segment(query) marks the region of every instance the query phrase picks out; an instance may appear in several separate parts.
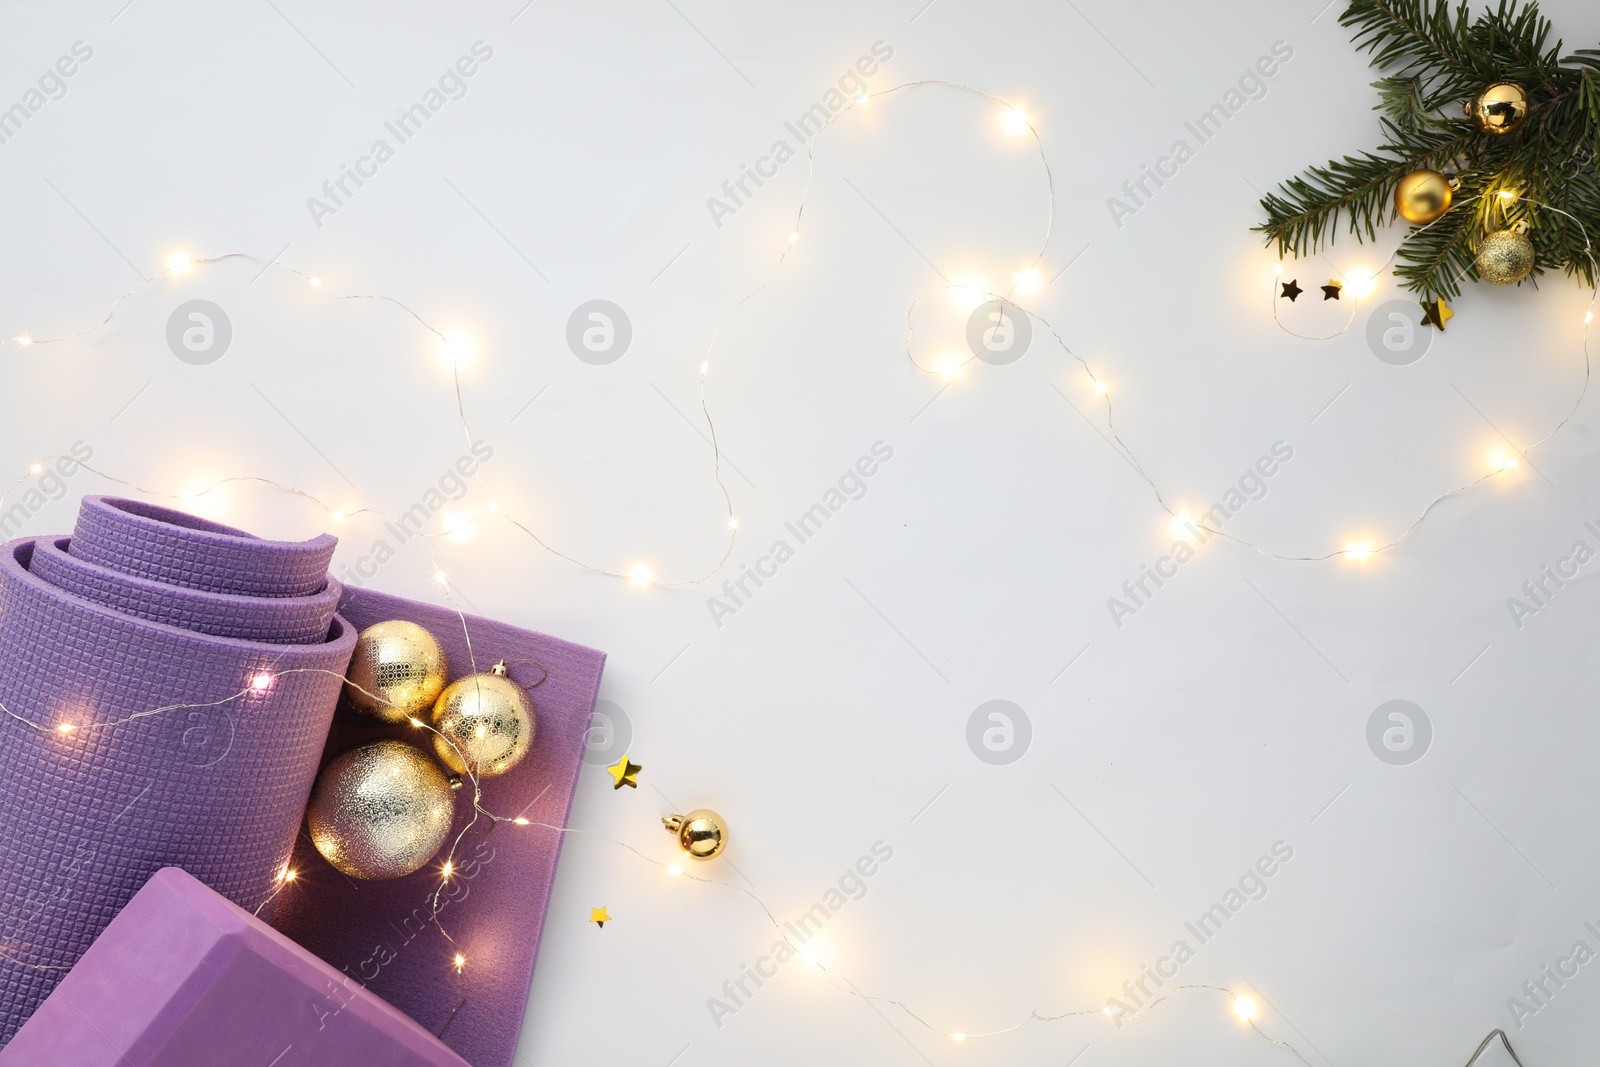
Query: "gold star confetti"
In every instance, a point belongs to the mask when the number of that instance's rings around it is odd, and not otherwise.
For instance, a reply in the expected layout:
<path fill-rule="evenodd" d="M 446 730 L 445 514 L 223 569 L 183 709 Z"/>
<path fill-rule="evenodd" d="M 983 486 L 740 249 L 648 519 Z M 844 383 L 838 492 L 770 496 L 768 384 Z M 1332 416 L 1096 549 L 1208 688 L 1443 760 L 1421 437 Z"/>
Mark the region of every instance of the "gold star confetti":
<path fill-rule="evenodd" d="M 1336 280 L 1331 280 L 1326 284 L 1321 287 L 1324 300 L 1339 300 L 1343 285 Z"/>
<path fill-rule="evenodd" d="M 1432 301 L 1424 301 L 1420 303 L 1424 313 L 1421 325 L 1434 326 L 1443 331 L 1449 318 L 1455 315 L 1442 297 Z"/>
<path fill-rule="evenodd" d="M 606 908 L 604 906 L 597 908 L 591 908 L 591 915 L 589 921 L 596 924 L 599 928 L 603 928 L 606 922 L 610 921 L 611 917 L 608 913 Z"/>
<path fill-rule="evenodd" d="M 643 770 L 642 766 L 632 762 L 625 754 L 617 763 L 607 768 L 614 780 L 614 789 L 619 789 L 624 785 L 637 789 L 637 776 Z"/>

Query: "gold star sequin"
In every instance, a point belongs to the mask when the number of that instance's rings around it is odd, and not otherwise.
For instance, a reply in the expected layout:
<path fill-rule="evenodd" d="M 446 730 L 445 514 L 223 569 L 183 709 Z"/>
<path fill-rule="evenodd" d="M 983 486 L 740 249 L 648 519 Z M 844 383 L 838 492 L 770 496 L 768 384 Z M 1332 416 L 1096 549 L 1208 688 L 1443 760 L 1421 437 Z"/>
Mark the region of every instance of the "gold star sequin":
<path fill-rule="evenodd" d="M 625 754 L 617 763 L 607 768 L 614 780 L 614 789 L 619 789 L 624 785 L 637 788 L 637 776 L 643 770 L 642 766 L 632 762 Z"/>
<path fill-rule="evenodd" d="M 1448 320 L 1455 315 L 1443 298 L 1430 301 L 1422 301 L 1421 304 L 1424 314 L 1421 325 L 1433 326 L 1443 331 Z"/>
<path fill-rule="evenodd" d="M 599 928 L 603 928 L 604 924 L 611 919 L 606 908 L 604 906 L 597 908 L 591 908 L 591 915 L 589 921 L 596 924 Z"/>

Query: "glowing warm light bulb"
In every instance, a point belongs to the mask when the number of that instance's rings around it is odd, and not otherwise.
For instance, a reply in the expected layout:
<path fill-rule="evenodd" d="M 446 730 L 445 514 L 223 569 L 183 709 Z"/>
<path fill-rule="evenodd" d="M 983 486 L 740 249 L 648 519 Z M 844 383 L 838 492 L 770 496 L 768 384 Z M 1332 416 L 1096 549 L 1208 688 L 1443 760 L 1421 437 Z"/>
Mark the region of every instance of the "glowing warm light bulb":
<path fill-rule="evenodd" d="M 494 501 L 490 501 L 487 506 L 490 511 L 495 512 L 499 512 L 500 509 L 498 503 Z"/>
<path fill-rule="evenodd" d="M 1502 464 L 1502 470 L 1508 470 L 1513 469 L 1518 466 L 1518 460 L 1513 457 L 1507 457 Z"/>
<path fill-rule="evenodd" d="M 1275 266 L 1275 276 L 1281 277 L 1284 271 L 1283 263 L 1280 263 Z"/>
<path fill-rule="evenodd" d="M 475 342 L 470 335 L 459 331 L 448 331 L 435 342 L 435 353 L 448 365 L 459 368 L 471 364 L 476 354 Z"/>
<path fill-rule="evenodd" d="M 414 717 L 409 717 L 408 720 L 411 725 L 415 728 L 420 728 L 424 725 L 421 721 Z"/>
<path fill-rule="evenodd" d="M 965 1041 L 967 1035 L 965 1033 L 957 1032 L 951 1035 L 952 1039 L 957 1042 Z"/>
<path fill-rule="evenodd" d="M 290 868 L 286 868 L 281 879 L 286 883 L 295 881 L 298 872 Z"/>
<path fill-rule="evenodd" d="M 1373 550 L 1369 542 L 1352 542 L 1346 545 L 1345 553 L 1358 562 L 1364 562 L 1373 554 Z"/>
<path fill-rule="evenodd" d="M 265 692 L 271 688 L 274 678 L 270 673 L 262 672 L 253 676 L 250 683 L 250 687 L 254 692 L 259 693 Z"/>
<path fill-rule="evenodd" d="M 1517 193 L 1511 190 L 1500 190 L 1498 196 L 1504 201 L 1514 201 L 1517 197 Z"/>
<path fill-rule="evenodd" d="M 1235 1013 L 1241 1021 L 1249 1022 L 1256 1018 L 1258 1010 L 1255 1000 L 1248 996 L 1239 996 L 1235 998 L 1233 1007 Z"/>
<path fill-rule="evenodd" d="M 669 876 L 676 877 L 681 875 L 683 870 L 675 863 L 667 866 L 666 870 Z"/>
<path fill-rule="evenodd" d="M 1100 395 L 1104 395 L 1108 393 L 1109 389 L 1107 383 L 1102 380 L 1097 380 L 1094 384 L 1094 391 Z"/>
<path fill-rule="evenodd" d="M 462 973 L 466 962 L 466 959 L 464 955 L 457 953 L 454 958 L 454 966 L 458 974 Z"/>
<path fill-rule="evenodd" d="M 1022 295 L 1029 295 L 1038 291 L 1042 284 L 1042 278 L 1037 269 L 1030 267 L 1016 275 L 1014 279 L 1016 292 Z"/>
<path fill-rule="evenodd" d="M 20 346 L 27 347 L 34 343 L 32 338 L 28 336 L 19 336 L 14 339 Z"/>
<path fill-rule="evenodd" d="M 1584 324 L 1589 326 L 1593 321 L 1593 310 L 1585 312 Z"/>
<path fill-rule="evenodd" d="M 652 584 L 653 580 L 652 572 L 646 566 L 640 565 L 631 569 L 628 576 L 633 585 L 646 586 Z"/>
<path fill-rule="evenodd" d="M 1117 1009 L 1114 1005 L 1108 1004 L 1102 1009 L 1107 1016 L 1116 1015 Z"/>
<path fill-rule="evenodd" d="M 453 863 L 447 860 L 443 866 L 442 871 L 442 875 L 444 879 L 449 879 L 453 873 Z"/>
<path fill-rule="evenodd" d="M 447 573 L 440 569 L 435 571 L 434 578 L 439 584 L 446 585 L 448 581 Z"/>
<path fill-rule="evenodd" d="M 1200 532 L 1199 527 L 1194 517 L 1186 510 L 1181 510 L 1173 520 L 1171 526 L 1172 532 L 1178 537 L 1192 540 L 1198 537 Z"/>
<path fill-rule="evenodd" d="M 330 513 L 330 521 L 337 523 L 344 521 L 346 516 L 341 511 L 334 511 Z"/>
<path fill-rule="evenodd" d="M 454 514 L 446 513 L 443 520 L 446 536 L 458 541 L 470 539 L 476 530 L 474 517 L 470 514 Z"/>
<path fill-rule="evenodd" d="M 1005 132 L 1013 136 L 1020 136 L 1029 132 L 1030 124 L 1027 115 L 1018 107 L 1012 105 L 1006 107 L 1002 114 L 1001 123 Z"/>
<path fill-rule="evenodd" d="M 938 372 L 947 383 L 965 374 L 965 359 L 957 354 L 948 354 L 942 358 L 938 367 Z"/>
<path fill-rule="evenodd" d="M 983 281 L 970 277 L 955 279 L 947 291 L 950 302 L 963 314 L 969 314 L 986 301 L 985 288 Z"/>
<path fill-rule="evenodd" d="M 706 376 L 709 371 L 709 362 L 704 360 L 700 366 L 700 373 L 702 377 Z"/>
<path fill-rule="evenodd" d="M 322 288 L 323 284 L 320 278 L 316 276 L 312 276 L 309 280 L 309 284 L 314 287 Z"/>
<path fill-rule="evenodd" d="M 30 466 L 30 473 L 35 475 L 41 473 L 43 469 L 42 465 L 38 463 L 35 463 Z"/>
<path fill-rule="evenodd" d="M 74 732 L 77 728 L 72 722 L 61 722 L 56 728 L 57 732 L 63 735 L 68 735 Z"/>
<path fill-rule="evenodd" d="M 186 253 L 178 252 L 170 256 L 167 262 L 168 271 L 175 275 L 180 275 L 190 270 L 193 265 L 193 261 Z"/>
<path fill-rule="evenodd" d="M 1364 268 L 1357 268 L 1349 272 L 1345 278 L 1346 285 L 1355 297 L 1365 297 L 1374 292 L 1377 286 L 1377 279 L 1371 271 Z"/>
<path fill-rule="evenodd" d="M 733 530 L 737 530 L 739 527 L 739 520 L 735 517 L 730 516 L 727 522 L 728 529 Z"/>
<path fill-rule="evenodd" d="M 515 825 L 524 826 L 529 825 L 529 820 L 521 816 L 517 816 L 512 821 Z"/>
<path fill-rule="evenodd" d="M 797 231 L 792 231 L 788 239 L 790 244 L 796 243 L 798 239 L 799 235 Z"/>

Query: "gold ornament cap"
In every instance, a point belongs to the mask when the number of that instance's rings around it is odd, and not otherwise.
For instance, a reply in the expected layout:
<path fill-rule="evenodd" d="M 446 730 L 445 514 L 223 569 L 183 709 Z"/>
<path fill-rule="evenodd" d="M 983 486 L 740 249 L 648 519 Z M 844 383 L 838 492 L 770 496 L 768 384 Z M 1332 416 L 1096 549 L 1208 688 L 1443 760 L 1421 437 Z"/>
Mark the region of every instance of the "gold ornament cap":
<path fill-rule="evenodd" d="M 1488 86 L 1466 106 L 1466 111 L 1480 131 L 1491 136 L 1501 136 L 1511 133 L 1521 126 L 1529 114 L 1530 104 L 1527 93 L 1521 86 L 1511 82 L 1498 82 Z"/>
<path fill-rule="evenodd" d="M 681 850 L 692 858 L 698 860 L 709 860 L 720 854 L 727 846 L 729 835 L 725 821 L 716 811 L 702 808 L 691 811 L 685 815 L 674 814 L 663 818 L 662 822 L 666 829 L 676 835 Z"/>

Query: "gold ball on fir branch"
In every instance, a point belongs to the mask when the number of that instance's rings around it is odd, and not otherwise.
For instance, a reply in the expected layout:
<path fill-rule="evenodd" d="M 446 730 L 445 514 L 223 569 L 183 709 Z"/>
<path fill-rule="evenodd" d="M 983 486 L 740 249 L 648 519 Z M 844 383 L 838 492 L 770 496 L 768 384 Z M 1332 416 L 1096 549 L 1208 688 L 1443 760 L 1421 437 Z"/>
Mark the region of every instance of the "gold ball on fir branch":
<path fill-rule="evenodd" d="M 709 860 L 720 854 L 727 846 L 729 835 L 725 820 L 715 811 L 703 808 L 691 811 L 685 815 L 670 815 L 662 819 L 665 828 L 677 836 L 679 846 L 686 855 L 697 860 Z"/>
<path fill-rule="evenodd" d="M 1475 260 L 1475 266 L 1480 279 L 1496 285 L 1514 285 L 1530 275 L 1535 263 L 1535 250 L 1531 241 L 1526 235 L 1527 223 L 1519 223 L 1514 227 L 1488 235 L 1480 245 Z"/>
<path fill-rule="evenodd" d="M 360 746 L 334 759 L 319 775 L 308 809 L 308 826 L 314 846 L 337 869 L 350 877 L 367 880 L 395 879 L 416 872 L 437 854 L 448 834 L 453 818 L 454 796 L 444 773 L 422 750 L 399 740 L 383 740 Z"/>
<path fill-rule="evenodd" d="M 506 664 L 502 660 L 487 673 L 472 675 L 452 683 L 440 695 L 432 713 L 432 724 L 438 732 L 433 741 L 440 759 L 454 771 L 488 778 L 506 773 L 526 756 L 536 732 L 536 714 L 525 690 L 509 678 Z"/>
<path fill-rule="evenodd" d="M 1405 220 L 1416 225 L 1426 225 L 1443 216 L 1451 206 L 1454 190 L 1451 181 L 1441 172 L 1429 169 L 1421 169 L 1407 174 L 1399 180 L 1395 192 L 1395 206 L 1398 213 Z"/>
<path fill-rule="evenodd" d="M 405 620 L 393 620 L 375 624 L 361 631 L 347 675 L 346 694 L 352 706 L 362 713 L 388 723 L 402 723 L 422 713 L 436 701 L 448 680 L 448 667 L 445 652 L 436 638 L 423 627 Z"/>
<path fill-rule="evenodd" d="M 1525 90 L 1519 85 L 1509 82 L 1500 82 L 1489 85 L 1467 105 L 1467 111 L 1480 131 L 1491 136 L 1502 136 L 1512 132 L 1522 125 L 1529 113 L 1529 99 Z"/>

